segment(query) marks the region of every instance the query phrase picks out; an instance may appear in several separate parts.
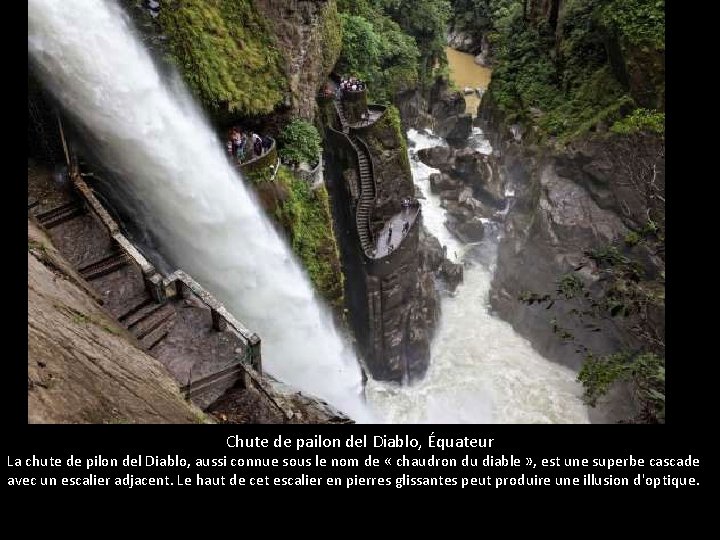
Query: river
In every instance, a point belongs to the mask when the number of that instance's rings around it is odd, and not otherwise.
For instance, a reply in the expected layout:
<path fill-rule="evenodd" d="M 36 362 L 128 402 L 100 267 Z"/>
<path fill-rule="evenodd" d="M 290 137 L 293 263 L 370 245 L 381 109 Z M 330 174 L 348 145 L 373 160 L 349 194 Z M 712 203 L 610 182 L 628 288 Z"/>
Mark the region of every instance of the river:
<path fill-rule="evenodd" d="M 383 421 L 391 423 L 589 423 L 588 411 L 581 398 L 582 389 L 573 370 L 547 360 L 532 348 L 530 342 L 515 332 L 511 325 L 492 313 L 489 302 L 489 292 L 497 258 L 498 238 L 502 234 L 501 215 L 495 220 L 485 220 L 486 236 L 482 242 L 465 245 L 452 235 L 445 226 L 446 216 L 439 197 L 430 192 L 429 175 L 437 171 L 418 160 L 416 153 L 419 149 L 448 144 L 428 131 L 409 130 L 408 135 L 410 159 L 414 181 L 426 197 L 422 202 L 424 226 L 446 246 L 449 257 L 465 265 L 464 281 L 452 295 L 444 294 L 442 301 L 442 313 L 438 329 L 431 348 L 431 362 L 425 378 L 409 387 L 369 380 L 366 389 L 368 403 Z M 458 53 L 449 56 L 452 74 L 463 73 L 456 83 L 485 89 L 489 81 L 490 70 L 475 65 L 470 54 Z M 486 154 L 492 153 L 491 145 L 480 128 L 474 128 L 469 142 L 470 146 Z M 505 192 L 509 202 L 513 197 L 511 185 Z"/>
<path fill-rule="evenodd" d="M 480 88 L 484 91 L 487 87 L 490 81 L 491 75 L 491 69 L 479 65 L 475 63 L 473 55 L 455 50 L 446 46 L 445 50 L 448 60 L 450 71 L 450 78 L 462 92 L 466 88 L 475 89 Z M 475 93 L 465 95 L 466 105 L 466 112 L 476 117 L 477 110 L 480 103 L 480 97 Z"/>

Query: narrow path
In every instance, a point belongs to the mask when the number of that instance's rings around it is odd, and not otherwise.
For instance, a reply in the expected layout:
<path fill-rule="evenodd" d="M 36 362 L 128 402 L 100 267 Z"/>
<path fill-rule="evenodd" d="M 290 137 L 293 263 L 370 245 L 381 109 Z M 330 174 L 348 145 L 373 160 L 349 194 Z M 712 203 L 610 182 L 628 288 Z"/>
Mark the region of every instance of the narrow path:
<path fill-rule="evenodd" d="M 378 234 L 375 246 L 374 258 L 380 258 L 386 256 L 397 248 L 406 235 L 403 231 L 404 224 L 408 223 L 408 231 L 412 226 L 418 214 L 418 208 L 405 208 L 398 214 L 392 217 L 385 225 L 381 232 Z"/>

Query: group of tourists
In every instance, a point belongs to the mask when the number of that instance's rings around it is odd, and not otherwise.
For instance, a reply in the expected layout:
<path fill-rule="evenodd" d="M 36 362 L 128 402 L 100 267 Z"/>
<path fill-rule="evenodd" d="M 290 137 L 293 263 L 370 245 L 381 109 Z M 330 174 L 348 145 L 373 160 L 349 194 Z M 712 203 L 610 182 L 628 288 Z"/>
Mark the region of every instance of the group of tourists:
<path fill-rule="evenodd" d="M 419 202 L 415 199 L 408 198 L 404 198 L 401 203 L 402 208 L 409 208 L 417 206 L 419 206 Z"/>
<path fill-rule="evenodd" d="M 227 147 L 228 154 L 239 163 L 243 163 L 260 156 L 266 153 L 272 146 L 272 139 L 267 136 L 262 137 L 254 132 L 243 132 L 239 127 L 234 127 L 230 129 L 228 136 Z"/>
<path fill-rule="evenodd" d="M 354 91 L 361 91 L 366 89 L 365 82 L 354 77 L 350 77 L 341 79 L 340 88 L 341 90 Z"/>

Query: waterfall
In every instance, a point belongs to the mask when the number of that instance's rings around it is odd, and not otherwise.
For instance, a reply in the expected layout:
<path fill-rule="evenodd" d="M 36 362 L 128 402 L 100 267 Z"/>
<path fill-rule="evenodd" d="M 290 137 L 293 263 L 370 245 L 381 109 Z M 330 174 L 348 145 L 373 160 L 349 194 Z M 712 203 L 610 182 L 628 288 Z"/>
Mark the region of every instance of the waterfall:
<path fill-rule="evenodd" d="M 263 367 L 279 379 L 322 398 L 361 422 L 372 418 L 361 398 L 362 384 L 359 366 L 348 346 L 337 335 L 330 318 L 314 297 L 311 285 L 285 243 L 279 237 L 227 158 L 200 110 L 184 91 L 164 83 L 147 51 L 133 33 L 128 17 L 116 4 L 107 0 L 28 0 L 28 47 L 34 68 L 69 116 L 89 135 L 94 151 L 122 183 L 119 187 L 128 199 L 140 220 L 152 230 L 165 256 L 209 289 L 240 320 L 263 338 Z"/>

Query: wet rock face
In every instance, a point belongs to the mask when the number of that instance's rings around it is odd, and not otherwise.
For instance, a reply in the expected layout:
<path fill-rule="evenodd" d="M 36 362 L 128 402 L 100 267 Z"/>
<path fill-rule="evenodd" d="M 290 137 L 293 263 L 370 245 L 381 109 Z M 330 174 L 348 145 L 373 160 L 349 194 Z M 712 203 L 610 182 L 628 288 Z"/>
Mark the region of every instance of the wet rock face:
<path fill-rule="evenodd" d="M 479 49 L 480 45 L 475 35 L 470 32 L 461 30 L 452 30 L 448 32 L 447 41 L 448 47 L 464 52 L 473 53 Z"/>
<path fill-rule="evenodd" d="M 430 110 L 431 114 L 436 121 L 441 121 L 453 116 L 464 114 L 466 110 L 466 103 L 462 92 L 450 90 L 447 81 L 438 80 L 431 90 L 431 108 Z"/>
<path fill-rule="evenodd" d="M 449 220 L 445 226 L 462 241 L 466 243 L 478 242 L 484 238 L 484 226 L 480 220 L 473 218 L 470 220 L 462 222 Z"/>
<path fill-rule="evenodd" d="M 525 290 L 541 294 L 553 291 L 557 280 L 587 260 L 584 251 L 623 241 L 630 230 L 639 226 L 647 219 L 648 203 L 632 186 L 643 169 L 654 171 L 658 185 L 664 186 L 664 161 L 660 147 L 649 137 L 631 141 L 619 139 L 585 141 L 562 153 L 533 156 L 517 144 L 505 147 L 502 168 L 516 188 L 516 202 L 507 217 L 504 237 L 499 246 L 497 271 L 494 277 L 490 297 L 493 308 L 550 359 L 579 370 L 584 359 L 572 342 L 563 342 L 553 331 L 549 321 L 555 319 L 558 325 L 572 334 L 595 354 L 602 355 L 637 346 L 637 341 L 630 329 L 630 321 L 614 318 L 593 320 L 601 330 L 595 332 L 587 328 L 571 310 L 576 307 L 571 301 L 562 306 L 528 306 L 517 299 Z M 589 267 L 579 275 L 591 291 L 600 291 L 602 286 L 595 268 Z M 639 257 L 648 276 L 665 265 L 655 254 L 643 258 L 640 252 Z M 664 335 L 664 308 L 662 314 L 652 319 L 659 333 Z"/>
<path fill-rule="evenodd" d="M 420 254 L 421 268 L 432 273 L 443 281 L 445 285 L 450 291 L 454 291 L 457 286 L 463 280 L 463 268 L 461 264 L 453 263 L 448 257 L 438 239 L 431 234 L 424 227 L 420 232 Z"/>
<path fill-rule="evenodd" d="M 476 242 L 484 238 L 484 226 L 480 218 L 493 218 L 505 206 L 504 183 L 499 173 L 496 157 L 484 155 L 477 151 L 469 148 L 453 149 L 446 147 L 434 147 L 419 151 L 418 156 L 425 164 L 440 169 L 441 173 L 434 173 L 429 177 L 431 191 L 441 197 L 443 207 L 447 210 L 448 220 L 445 226 L 463 242 Z"/>
<path fill-rule="evenodd" d="M 471 134 L 472 130 L 472 116 L 466 113 L 466 102 L 462 92 L 450 90 L 448 82 L 438 78 L 430 93 L 430 113 L 434 121 L 434 130 L 437 135 L 446 139 L 451 145 L 462 146 Z"/>
<path fill-rule="evenodd" d="M 463 113 L 450 116 L 437 122 L 435 126 L 435 130 L 437 135 L 446 139 L 449 144 L 460 146 L 467 140 L 472 132 L 472 118 L 470 114 Z"/>
<path fill-rule="evenodd" d="M 418 151 L 417 154 L 422 162 L 431 167 L 436 168 L 442 171 L 450 168 L 450 158 L 452 154 L 452 149 L 445 147 L 438 146 L 438 147 L 425 148 Z"/>
<path fill-rule="evenodd" d="M 403 125 L 406 130 L 412 128 L 420 130 L 427 128 L 431 128 L 433 124 L 432 116 L 427 111 L 427 100 L 419 89 L 414 89 L 398 93 L 395 97 L 393 101 L 398 109 Z"/>
<path fill-rule="evenodd" d="M 260 0 L 254 3 L 260 12 L 270 21 L 280 49 L 284 57 L 291 91 L 290 104 L 293 115 L 310 120 L 314 117 L 316 110 L 316 94 L 324 84 L 339 55 L 339 50 L 329 52 L 324 31 L 324 25 L 336 23 L 327 21 L 331 13 L 329 6 L 335 0 Z"/>

